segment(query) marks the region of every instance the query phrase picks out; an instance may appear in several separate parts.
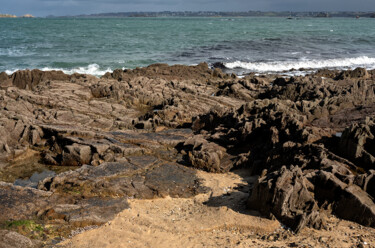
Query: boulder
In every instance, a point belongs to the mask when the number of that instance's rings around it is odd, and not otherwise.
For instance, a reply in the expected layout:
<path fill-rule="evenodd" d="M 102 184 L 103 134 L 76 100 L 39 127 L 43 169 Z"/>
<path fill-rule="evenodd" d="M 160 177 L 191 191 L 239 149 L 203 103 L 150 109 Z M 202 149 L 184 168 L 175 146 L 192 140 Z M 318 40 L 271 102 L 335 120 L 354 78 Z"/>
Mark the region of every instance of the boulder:
<path fill-rule="evenodd" d="M 191 165 L 195 168 L 202 169 L 211 172 L 221 172 L 230 171 L 232 164 L 230 163 L 222 163 L 224 156 L 228 156 L 224 148 L 212 142 L 208 142 L 200 136 L 196 136 L 184 142 L 183 146 L 187 153 L 187 159 Z"/>
<path fill-rule="evenodd" d="M 29 70 L 17 71 L 11 75 L 13 86 L 17 87 L 21 89 L 27 89 L 31 90 L 37 85 L 41 82 L 43 82 L 53 80 L 66 81 L 70 80 L 70 76 L 66 74 L 65 74 L 61 71 L 43 71 L 36 69 L 32 70 Z"/>
<path fill-rule="evenodd" d="M 332 204 L 332 210 L 334 214 L 343 219 L 354 221 L 362 225 L 374 227 L 375 225 L 375 204 L 370 196 L 357 185 L 350 185 L 346 184 L 330 173 L 322 171 L 319 171 L 313 179 L 313 182 L 315 186 L 314 190 L 314 194 L 320 204 Z"/>
<path fill-rule="evenodd" d="M 86 164 L 90 164 L 92 156 L 92 152 L 90 146 L 75 144 L 77 143 L 74 144 L 65 146 L 62 155 L 62 160 L 61 164 L 64 166 L 78 166 Z"/>

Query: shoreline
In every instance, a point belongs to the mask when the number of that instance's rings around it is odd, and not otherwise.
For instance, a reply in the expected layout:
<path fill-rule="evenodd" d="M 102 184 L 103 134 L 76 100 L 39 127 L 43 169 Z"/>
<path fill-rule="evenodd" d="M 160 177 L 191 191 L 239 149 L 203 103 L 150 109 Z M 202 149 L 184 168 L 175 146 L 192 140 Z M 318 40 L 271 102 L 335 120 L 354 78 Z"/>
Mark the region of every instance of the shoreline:
<path fill-rule="evenodd" d="M 57 71 L 23 70 L 12 74 L 0 73 L 0 136 L 0 244 L 17 247 L 17 241 L 22 240 L 23 247 L 59 245 L 63 247 L 102 246 L 119 246 L 133 243 L 135 247 L 149 246 L 164 247 L 178 241 L 183 246 L 210 246 L 269 247 L 281 245 L 338 246 L 368 245 L 375 242 L 375 203 L 374 149 L 375 139 L 375 70 L 360 68 L 344 71 L 323 69 L 306 76 L 257 75 L 253 73 L 240 78 L 234 74 L 227 74 L 218 68 L 212 69 L 205 62 L 194 66 L 155 64 L 146 67 L 108 72 L 99 78 L 91 75 L 74 73 L 70 75 Z M 60 243 L 68 237 L 88 229 L 93 229 Z"/>
<path fill-rule="evenodd" d="M 356 69 L 365 69 L 369 71 L 374 71 L 375 68 L 368 68 L 360 66 L 356 66 L 345 68 L 326 67 L 318 68 L 301 68 L 297 69 L 293 68 L 288 70 L 277 71 L 263 72 L 259 72 L 255 71 L 251 72 L 237 73 L 241 70 L 244 70 L 244 68 L 229 68 L 224 65 L 220 62 L 221 63 L 212 63 L 208 64 L 209 68 L 213 70 L 216 69 L 220 69 L 223 73 L 230 74 L 234 74 L 238 77 L 242 78 L 247 76 L 256 75 L 254 76 L 286 77 L 301 76 L 305 77 L 307 76 L 316 74 L 320 71 L 331 71 L 336 73 L 346 71 L 352 71 Z M 124 71 L 137 69 L 135 68 L 118 68 L 113 70 L 109 68 L 100 71 L 99 74 L 95 72 L 93 73 L 89 73 L 82 67 L 73 69 L 49 68 L 45 68 L 21 69 L 0 71 L 0 73 L 4 73 L 11 77 L 15 72 L 24 71 L 32 71 L 37 70 L 45 72 L 61 72 L 67 75 L 79 74 L 93 76 L 100 78 L 104 76 L 105 74 L 120 70 Z M 198 64 L 185 65 L 183 64 L 174 64 L 170 65 L 165 63 L 154 63 L 144 67 L 136 67 L 141 68 L 153 67 L 151 66 L 162 64 L 170 66 L 197 66 Z M 94 67 L 99 66 L 96 64 L 89 65 L 87 70 L 90 71 L 90 67 Z"/>
<path fill-rule="evenodd" d="M 225 73 L 229 74 L 233 73 L 239 76 L 245 76 L 250 74 L 263 75 L 299 76 L 305 76 L 313 74 L 321 70 L 344 71 L 353 70 L 357 68 L 363 68 L 367 70 L 375 70 L 375 58 L 364 56 L 359 56 L 359 57 L 336 59 L 316 60 L 306 60 L 274 61 L 245 62 L 241 61 L 223 62 L 202 62 L 207 63 L 210 69 L 220 69 Z M 100 78 L 107 73 L 112 73 L 116 70 L 132 70 L 136 68 L 145 68 L 160 64 L 172 66 L 196 66 L 196 63 L 191 64 L 167 63 L 153 63 L 143 67 L 128 68 L 126 67 L 112 69 L 110 66 L 102 66 L 96 63 L 92 63 L 85 66 L 80 66 L 69 68 L 53 68 L 49 67 L 25 69 L 21 69 L 3 70 L 6 74 L 10 75 L 18 71 L 27 70 L 56 71 L 62 71 L 63 73 L 71 75 L 75 73 L 92 75 Z"/>

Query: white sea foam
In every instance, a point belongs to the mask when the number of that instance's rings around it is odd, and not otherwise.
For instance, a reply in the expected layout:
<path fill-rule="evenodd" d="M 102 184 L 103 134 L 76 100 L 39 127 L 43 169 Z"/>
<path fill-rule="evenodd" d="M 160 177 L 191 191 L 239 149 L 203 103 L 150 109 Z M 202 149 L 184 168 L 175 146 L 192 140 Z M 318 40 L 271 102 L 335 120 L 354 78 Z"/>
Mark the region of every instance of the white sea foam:
<path fill-rule="evenodd" d="M 89 74 L 97 76 L 99 76 L 103 75 L 108 72 L 112 72 L 113 71 L 109 68 L 102 70 L 98 64 L 91 64 L 86 67 L 82 67 L 74 68 L 69 70 L 65 70 L 63 69 L 62 71 L 67 74 L 79 73 L 82 74 Z M 42 69 L 45 70 L 47 70 L 47 68 Z"/>
<path fill-rule="evenodd" d="M 262 62 L 245 62 L 237 61 L 223 64 L 230 69 L 244 69 L 249 70 L 254 72 L 265 73 L 271 73 L 287 71 L 294 69 L 297 70 L 301 69 L 310 70 L 314 70 L 323 68 L 336 69 L 353 69 L 357 67 L 363 67 L 369 69 L 375 69 L 375 58 L 371 58 L 366 56 L 361 57 L 336 59 L 318 60 L 311 60 L 303 59 L 296 61 L 284 61 Z"/>
<path fill-rule="evenodd" d="M 40 70 L 45 71 L 50 71 L 55 70 L 62 71 L 67 74 L 79 73 L 82 74 L 88 74 L 96 76 L 101 76 L 108 72 L 110 72 L 114 71 L 109 68 L 105 69 L 101 69 L 99 65 L 97 64 L 91 64 L 85 67 L 79 67 L 67 70 L 68 69 L 56 68 L 52 68 L 48 67 L 40 68 Z M 23 70 L 21 69 L 15 69 L 13 70 L 7 70 L 5 71 L 9 76 L 18 70 Z"/>

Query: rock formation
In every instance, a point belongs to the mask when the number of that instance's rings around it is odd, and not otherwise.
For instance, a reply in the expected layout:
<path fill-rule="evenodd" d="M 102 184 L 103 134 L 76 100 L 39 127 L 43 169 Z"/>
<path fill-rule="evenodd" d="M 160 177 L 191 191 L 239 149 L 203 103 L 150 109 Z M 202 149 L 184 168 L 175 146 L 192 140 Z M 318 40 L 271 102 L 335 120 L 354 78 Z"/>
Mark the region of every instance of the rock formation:
<path fill-rule="evenodd" d="M 132 70 L 116 70 L 100 78 L 79 74 L 67 75 L 58 71 L 45 72 L 40 70 L 18 71 L 11 75 L 0 73 L 0 178 L 0 213 L 0 222 L 30 219 L 54 225 L 66 231 L 78 226 L 103 224 L 127 206 L 127 198 L 190 197 L 207 190 L 195 174 L 195 169 L 224 173 L 236 168 L 246 168 L 259 178 L 251 189 L 247 205 L 268 217 L 274 217 L 297 232 L 306 226 L 320 228 L 325 227 L 325 220 L 330 214 L 368 226 L 375 227 L 375 180 L 373 167 L 375 159 L 374 140 L 375 134 L 374 113 L 375 71 L 360 69 L 345 72 L 322 70 L 311 75 L 286 78 L 275 75 L 263 76 L 249 75 L 243 78 L 223 73 L 219 67 L 211 71 L 206 63 L 195 66 L 172 66 L 158 64 Z M 35 189 L 15 185 L 16 180 L 31 180 L 33 173 L 47 170 L 54 170 L 30 185 L 37 185 Z"/>
<path fill-rule="evenodd" d="M 192 126 L 196 136 L 183 144 L 183 153 L 190 155 L 184 157 L 192 166 L 210 171 L 222 172 L 237 167 L 247 167 L 255 175 L 260 176 L 253 188 L 248 201 L 249 208 L 258 210 L 266 216 L 273 216 L 297 232 L 305 226 L 320 228 L 324 225 L 325 216 L 332 213 L 341 218 L 351 220 L 367 226 L 375 227 L 375 205 L 373 201 L 373 179 L 374 154 L 373 147 L 374 133 L 373 120 L 368 116 L 373 116 L 374 88 L 373 73 L 362 69 L 343 72 L 320 71 L 313 75 L 305 77 L 277 78 L 256 91 L 251 90 L 260 84 L 253 79 L 254 86 L 240 89 L 243 93 L 239 94 L 234 90 L 224 90 L 223 94 L 240 98 L 245 95 L 250 96 L 241 98 L 247 102 L 236 110 L 213 110 L 206 114 L 195 117 Z"/>

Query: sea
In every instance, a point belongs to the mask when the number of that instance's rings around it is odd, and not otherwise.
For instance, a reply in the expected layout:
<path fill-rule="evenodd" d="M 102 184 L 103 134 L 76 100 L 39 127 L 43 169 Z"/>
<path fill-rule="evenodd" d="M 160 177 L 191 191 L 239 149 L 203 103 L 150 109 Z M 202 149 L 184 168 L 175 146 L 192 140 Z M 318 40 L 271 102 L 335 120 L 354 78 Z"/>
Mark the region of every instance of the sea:
<path fill-rule="evenodd" d="M 77 72 L 100 76 L 115 69 L 143 67 L 156 63 L 194 65 L 206 61 L 210 66 L 219 64 L 229 70 L 241 75 L 253 72 L 260 74 L 274 73 L 299 74 L 315 71 L 322 68 L 337 69 L 349 69 L 360 67 L 375 69 L 375 18 L 298 18 L 290 19 L 278 17 L 249 17 L 235 18 L 213 17 L 190 18 L 186 17 L 160 17 L 154 18 L 131 17 L 129 18 L 32 18 L 0 19 L 0 70 L 10 74 L 17 70 L 25 69 L 60 70 L 70 74 Z"/>

